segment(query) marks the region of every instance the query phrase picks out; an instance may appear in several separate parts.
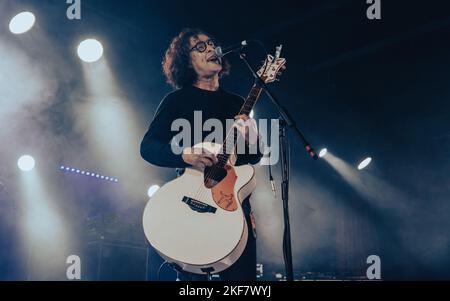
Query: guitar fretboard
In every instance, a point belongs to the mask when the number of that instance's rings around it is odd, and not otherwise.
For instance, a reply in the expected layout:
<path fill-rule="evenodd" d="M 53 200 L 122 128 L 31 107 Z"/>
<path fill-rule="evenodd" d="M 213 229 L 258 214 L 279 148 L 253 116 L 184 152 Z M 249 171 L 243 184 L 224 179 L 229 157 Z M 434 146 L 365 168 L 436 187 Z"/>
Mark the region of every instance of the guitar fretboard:
<path fill-rule="evenodd" d="M 236 145 L 237 139 L 237 128 L 232 128 L 227 134 L 226 138 L 223 144 L 221 151 L 217 157 L 219 161 L 217 165 L 223 168 L 226 164 L 228 160 L 230 155 L 233 151 Z M 239 112 L 238 115 L 249 115 L 252 110 L 263 89 L 255 84 L 252 88 L 244 103 Z"/>

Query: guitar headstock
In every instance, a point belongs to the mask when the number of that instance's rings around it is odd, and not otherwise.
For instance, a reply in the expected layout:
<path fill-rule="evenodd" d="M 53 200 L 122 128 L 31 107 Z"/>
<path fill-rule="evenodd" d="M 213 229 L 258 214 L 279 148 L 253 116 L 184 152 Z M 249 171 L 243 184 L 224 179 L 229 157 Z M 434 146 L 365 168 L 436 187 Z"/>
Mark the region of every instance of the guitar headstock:
<path fill-rule="evenodd" d="M 281 49 L 281 45 L 276 48 L 276 52 L 275 57 L 269 54 L 266 59 L 262 67 L 257 72 L 258 76 L 267 84 L 278 80 L 278 76 L 282 75 L 282 71 L 286 69 L 286 59 L 280 57 Z"/>

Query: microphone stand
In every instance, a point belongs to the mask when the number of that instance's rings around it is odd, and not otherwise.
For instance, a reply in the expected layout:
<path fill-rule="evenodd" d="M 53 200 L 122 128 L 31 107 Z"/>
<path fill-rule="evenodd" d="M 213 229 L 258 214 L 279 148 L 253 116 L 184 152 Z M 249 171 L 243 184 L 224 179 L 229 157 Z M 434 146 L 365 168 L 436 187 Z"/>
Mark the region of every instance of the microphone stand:
<path fill-rule="evenodd" d="M 281 185 L 283 205 L 284 223 L 283 247 L 285 263 L 286 277 L 286 281 L 293 281 L 293 272 L 292 253 L 290 229 L 288 200 L 289 192 L 289 144 L 287 134 L 287 129 L 291 129 L 297 136 L 304 145 L 305 149 L 314 160 L 317 160 L 317 155 L 315 151 L 298 128 L 288 112 L 279 102 L 272 92 L 268 88 L 266 84 L 261 79 L 249 63 L 245 55 L 242 51 L 238 54 L 242 60 L 251 72 L 256 82 L 265 92 L 277 109 L 280 115 L 280 127 L 279 132 L 280 138 L 279 140 L 280 144 L 282 176 L 282 181 Z"/>

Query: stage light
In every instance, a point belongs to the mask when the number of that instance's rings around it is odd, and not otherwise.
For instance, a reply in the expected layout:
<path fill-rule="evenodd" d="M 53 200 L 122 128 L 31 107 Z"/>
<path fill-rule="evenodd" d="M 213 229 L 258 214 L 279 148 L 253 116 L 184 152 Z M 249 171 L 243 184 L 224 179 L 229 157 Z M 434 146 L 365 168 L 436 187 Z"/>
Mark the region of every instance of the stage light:
<path fill-rule="evenodd" d="M 74 173 L 80 175 L 96 178 L 103 180 L 109 181 L 118 182 L 118 180 L 111 177 L 99 174 L 92 172 L 82 170 L 70 167 L 62 166 L 60 166 L 60 170 L 64 172 L 69 172 Z"/>
<path fill-rule="evenodd" d="M 254 116 L 254 110 L 251 110 L 251 111 L 249 115 L 250 118 L 253 118 Z"/>
<path fill-rule="evenodd" d="M 9 24 L 9 28 L 12 33 L 17 34 L 22 34 L 30 30 L 33 26 L 35 22 L 35 16 L 30 12 L 22 12 L 12 18 Z"/>
<path fill-rule="evenodd" d="M 81 60 L 85 62 L 92 63 L 97 61 L 102 57 L 103 53 L 103 48 L 102 44 L 98 41 L 94 39 L 88 39 L 81 42 L 78 47 L 78 54 Z"/>
<path fill-rule="evenodd" d="M 372 159 L 373 158 L 369 157 L 365 159 L 358 165 L 358 170 L 362 170 L 363 169 L 369 165 L 371 163 Z"/>
<path fill-rule="evenodd" d="M 319 153 L 319 157 L 322 158 L 327 154 L 327 148 L 322 148 L 324 149 L 321 149 Z"/>
<path fill-rule="evenodd" d="M 147 193 L 150 198 L 155 194 L 160 187 L 157 185 L 152 185 L 148 190 L 148 192 Z"/>
<path fill-rule="evenodd" d="M 19 158 L 17 163 L 20 170 L 21 169 L 23 171 L 30 171 L 34 168 L 35 164 L 35 160 L 31 156 L 27 155 L 24 155 Z"/>

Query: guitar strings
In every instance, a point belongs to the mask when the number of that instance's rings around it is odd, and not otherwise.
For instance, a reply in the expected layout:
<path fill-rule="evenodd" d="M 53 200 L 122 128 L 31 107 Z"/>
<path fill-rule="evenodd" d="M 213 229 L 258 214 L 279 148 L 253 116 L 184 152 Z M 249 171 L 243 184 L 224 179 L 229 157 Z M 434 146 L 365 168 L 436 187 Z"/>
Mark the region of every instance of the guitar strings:
<path fill-rule="evenodd" d="M 212 167 L 208 172 L 204 178 L 202 183 L 196 193 L 194 197 L 201 201 L 202 198 L 207 196 L 211 189 L 206 187 L 204 182 L 210 179 L 212 175 L 217 175 L 218 171 L 217 172 L 213 165 Z M 262 91 L 262 87 L 258 87 L 257 93 L 254 96 L 255 102 L 249 107 L 251 108 L 245 108 L 249 106 L 248 101 L 250 96 L 246 99 L 238 114 L 239 115 L 246 109 L 250 113 L 253 108 Z M 229 136 L 233 133 L 233 149 L 235 149 L 237 140 L 236 136 L 235 127 L 233 127 L 227 134 L 226 138 L 223 145 L 226 146 L 230 145 L 228 143 Z M 225 167 L 229 157 L 225 162 L 221 162 Z M 252 89 L 257 88 L 257 85 L 255 84 Z M 255 93 L 250 93 L 251 95 Z M 227 153 L 227 150 L 224 151 Z M 222 151 L 223 147 L 222 145 Z"/>
<path fill-rule="evenodd" d="M 249 95 L 246 99 L 238 114 L 241 115 L 243 110 L 248 106 L 249 106 L 248 102 L 253 95 L 254 100 L 252 105 L 250 105 L 250 108 L 247 108 L 248 114 L 250 113 L 259 98 L 262 91 L 262 87 L 258 86 L 256 81 Z M 217 175 L 217 171 L 215 171 L 214 164 L 204 178 L 202 183 L 196 193 L 195 195 L 202 194 L 202 197 L 211 190 L 206 187 L 204 182 L 210 179 L 210 175 Z M 234 126 L 228 133 L 225 140 L 224 139 L 224 143 L 227 147 L 227 144 L 229 136 L 233 131 L 233 149 L 235 149 L 237 140 L 235 135 Z M 261 74 L 264 75 L 258 78 L 264 82 L 267 78 L 266 73 L 269 67 L 269 63 L 266 61 L 264 65 L 264 69 Z M 229 159 L 228 157 L 225 162 L 221 162 L 225 167 L 227 162 Z M 256 96 L 253 90 L 257 87 Z M 205 191 L 201 194 L 202 189 Z M 225 149 L 225 154 L 227 151 Z M 236 159 L 237 161 L 237 154 Z"/>
<path fill-rule="evenodd" d="M 213 165 L 204 177 L 203 182 L 195 194 L 195 198 L 201 201 L 209 193 L 211 189 L 206 187 L 204 182 L 210 180 L 219 173 L 218 169 Z M 232 133 L 233 135 L 233 148 L 235 151 L 237 140 L 236 134 L 237 129 L 233 126 L 228 132 L 223 144 L 222 148 L 220 153 L 224 154 L 228 154 L 229 138 Z M 245 101 L 238 114 L 239 116 L 245 109 L 250 113 L 261 93 L 261 89 L 260 88 L 255 98 L 257 98 L 252 105 L 248 104 L 247 101 L 248 99 Z M 219 161 L 225 167 L 230 159 L 230 157 L 234 152 L 229 152 L 228 158 L 221 160 L 226 160 L 225 162 Z M 225 152 L 223 152 L 224 147 L 225 145 Z M 236 161 L 237 159 L 237 153 L 236 155 Z M 221 154 L 215 155 L 217 156 Z M 255 88 L 256 86 L 252 87 Z M 247 107 L 250 106 L 250 108 Z"/>

